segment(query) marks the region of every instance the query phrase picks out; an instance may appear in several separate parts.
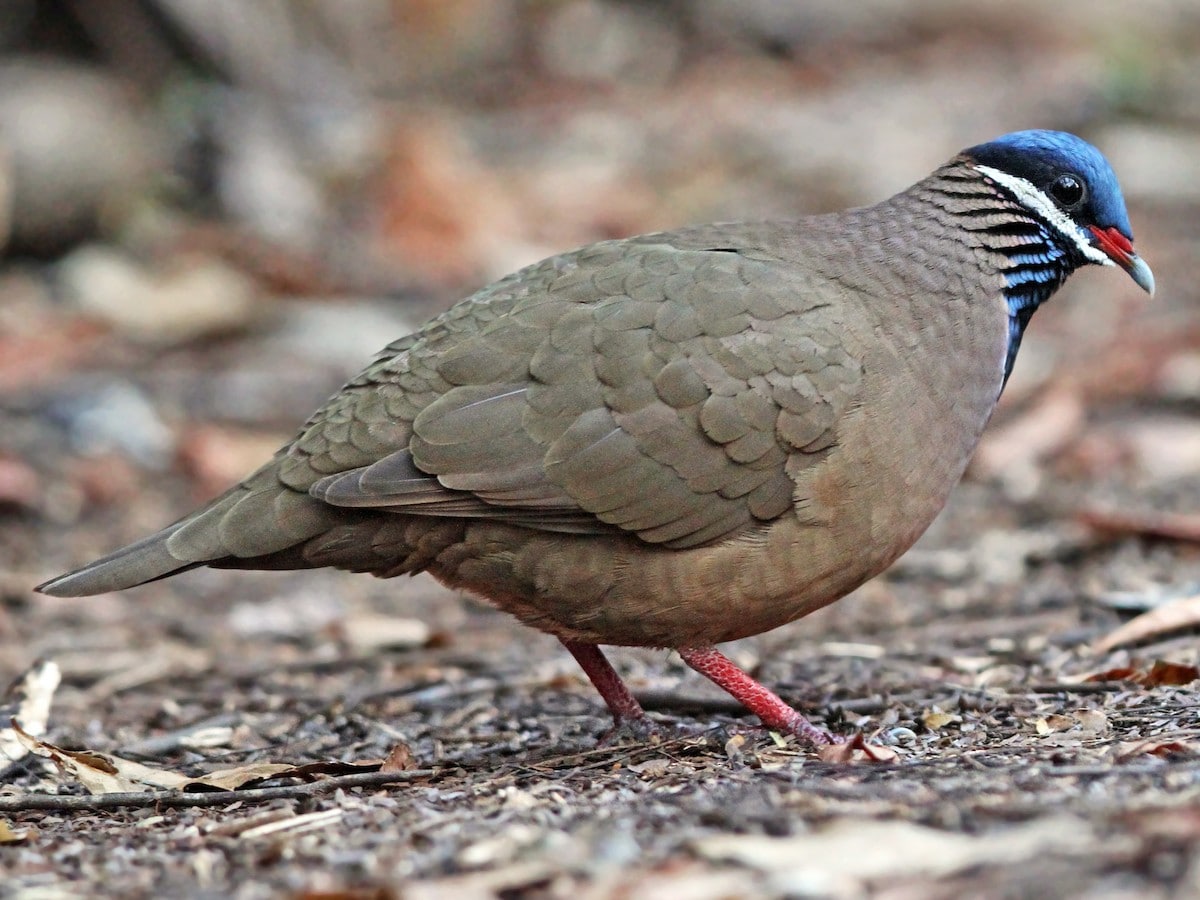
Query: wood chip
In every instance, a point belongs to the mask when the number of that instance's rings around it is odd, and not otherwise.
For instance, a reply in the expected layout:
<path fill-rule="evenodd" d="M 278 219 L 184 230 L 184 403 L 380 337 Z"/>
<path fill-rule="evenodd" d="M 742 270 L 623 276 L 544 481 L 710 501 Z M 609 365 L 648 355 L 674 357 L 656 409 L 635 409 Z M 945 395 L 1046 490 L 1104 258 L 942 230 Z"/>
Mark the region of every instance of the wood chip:
<path fill-rule="evenodd" d="M 255 826 L 244 831 L 239 836 L 244 840 L 275 836 L 282 834 L 295 835 L 327 827 L 340 822 L 345 815 L 345 810 L 337 808 L 281 818 L 275 821 Z"/>

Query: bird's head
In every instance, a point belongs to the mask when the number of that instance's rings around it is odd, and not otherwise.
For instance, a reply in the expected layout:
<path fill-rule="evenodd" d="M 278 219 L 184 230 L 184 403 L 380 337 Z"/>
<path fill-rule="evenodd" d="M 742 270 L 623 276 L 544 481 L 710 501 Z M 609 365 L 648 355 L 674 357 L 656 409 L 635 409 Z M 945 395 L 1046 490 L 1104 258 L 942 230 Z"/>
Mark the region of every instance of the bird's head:
<path fill-rule="evenodd" d="M 1070 133 L 1042 130 L 1012 132 L 963 152 L 981 173 L 1003 189 L 1078 252 L 1079 256 L 1091 263 L 1120 266 L 1151 296 L 1154 292 L 1154 276 L 1149 266 L 1134 252 L 1132 233 L 1120 186 L 1108 161 L 1095 147 Z"/>

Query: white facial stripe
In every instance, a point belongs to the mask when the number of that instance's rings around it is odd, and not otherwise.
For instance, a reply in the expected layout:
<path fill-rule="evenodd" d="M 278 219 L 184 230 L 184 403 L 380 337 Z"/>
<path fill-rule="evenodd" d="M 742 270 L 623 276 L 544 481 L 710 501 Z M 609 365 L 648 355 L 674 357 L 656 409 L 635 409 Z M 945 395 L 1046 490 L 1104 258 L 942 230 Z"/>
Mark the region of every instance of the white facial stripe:
<path fill-rule="evenodd" d="M 975 167 L 994 181 L 1008 188 L 1022 204 L 1035 211 L 1058 230 L 1067 239 L 1073 241 L 1079 252 L 1092 262 L 1104 265 L 1113 265 L 1113 261 L 1101 250 L 1093 246 L 1078 226 L 1041 191 L 1027 180 L 987 166 L 979 165 Z"/>

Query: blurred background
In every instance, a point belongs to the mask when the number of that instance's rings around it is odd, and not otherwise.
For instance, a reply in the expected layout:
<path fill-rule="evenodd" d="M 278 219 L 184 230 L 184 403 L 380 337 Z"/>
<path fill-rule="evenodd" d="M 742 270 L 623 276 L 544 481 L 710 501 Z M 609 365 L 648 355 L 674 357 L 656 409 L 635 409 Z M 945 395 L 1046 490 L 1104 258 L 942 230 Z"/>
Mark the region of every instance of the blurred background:
<path fill-rule="evenodd" d="M 485 282 L 538 258 L 585 242 L 703 220 L 792 216 L 876 201 L 920 178 L 960 149 L 1015 129 L 1046 126 L 1079 132 L 1108 154 L 1125 188 L 1139 249 L 1159 277 L 1152 303 L 1114 269 L 1081 272 L 1032 325 L 999 419 L 972 472 L 973 481 L 1008 497 L 1008 524 L 1076 510 L 1081 494 L 1128 489 L 1178 502 L 1181 480 L 1200 474 L 1200 319 L 1200 5 L 1186 0 L 1032 2 L 696 0 L 338 0 L 5 0 L 0 27 L 0 585 L 0 668 L 17 672 L 35 653 L 69 650 L 84 639 L 47 624 L 84 614 L 80 605 L 32 597 L 29 586 L 168 522 L 252 469 L 378 348 Z M 115 605 L 109 615 L 135 628 L 221 586 L 222 609 L 278 591 L 282 607 L 250 605 L 241 620 L 250 635 L 310 633 L 339 620 L 355 590 L 388 609 L 396 589 L 364 579 L 308 580 L 309 614 L 293 582 L 209 572 L 145 590 L 162 604 Z M 434 592 L 427 614 L 454 624 L 458 606 Z M 954 540 L 954 517 L 931 540 Z M 106 616 L 100 600 L 85 615 Z"/>
<path fill-rule="evenodd" d="M 1117 269 L 1081 271 L 1034 319 L 1002 404 L 964 483 L 928 536 L 886 575 L 851 599 L 728 651 L 787 698 L 840 719 L 840 727 L 907 731 L 907 754 L 946 754 L 948 806 L 929 821 L 972 829 L 959 788 L 963 748 L 1021 748 L 998 791 L 1046 744 L 1048 712 L 1112 702 L 1123 735 L 1174 734 L 1184 717 L 1171 707 L 1152 722 L 1128 712 L 1160 694 L 1077 696 L 1054 685 L 1135 670 L 1127 650 L 1096 655 L 1116 612 L 1200 594 L 1200 4 L 1194 0 L 0 0 L 0 683 L 22 673 L 38 656 L 62 666 L 48 737 L 69 744 L 211 766 L 224 761 L 381 758 L 406 740 L 422 765 L 461 761 L 474 787 L 430 789 L 380 808 L 377 825 L 391 847 L 401 811 L 423 840 L 397 843 L 377 864 L 394 873 L 481 866 L 471 826 L 516 841 L 508 825 L 525 816 L 521 841 L 541 841 L 558 863 L 562 823 L 587 846 L 578 858 L 620 873 L 632 833 L 668 859 L 684 825 L 739 831 L 769 818 L 737 793 L 748 770 L 726 760 L 727 744 L 648 803 L 638 775 L 600 758 L 604 771 L 480 817 L 496 763 L 591 746 L 607 726 L 600 702 L 553 640 L 422 579 L 381 582 L 337 573 L 247 574 L 202 570 L 124 594 L 69 601 L 32 594 L 32 585 L 152 531 L 231 485 L 285 441 L 316 406 L 377 350 L 451 303 L 523 264 L 586 242 L 705 220 L 788 217 L 878 201 L 925 175 L 960 150 L 1005 132 L 1039 126 L 1076 131 L 1107 153 L 1124 188 L 1140 254 L 1154 267 L 1159 293 L 1151 302 Z M 619 650 L 613 661 L 657 715 L 680 715 L 678 692 L 707 698 L 699 723 L 733 711 L 672 656 Z M 359 819 L 315 854 L 314 877 L 373 870 L 345 847 L 371 842 Z M 72 819 L 40 820 L 43 850 L 106 837 Z M 784 833 L 821 807 L 804 790 L 784 804 L 764 787 L 762 810 L 791 809 L 769 822 Z M 199 725 L 222 725 L 203 753 L 154 739 Z M 1021 896 L 1067 896 L 1081 880 L 1077 866 Z M 159 866 L 160 843 L 177 819 L 124 831 L 142 836 Z M 1195 638 L 1177 639 L 1156 657 L 1200 664 Z M 110 875 L 133 858 L 98 849 L 89 864 Z M 897 785 L 893 795 L 907 816 L 930 792 Z M 615 844 L 593 822 L 637 820 Z M 1100 796 L 1091 786 L 1053 797 L 1045 808 Z M 1044 858 L 1004 869 L 1042 879 Z M 783 765 L 804 768 L 808 751 L 792 745 Z M 1107 838 L 1086 858 L 1102 878 Z"/>

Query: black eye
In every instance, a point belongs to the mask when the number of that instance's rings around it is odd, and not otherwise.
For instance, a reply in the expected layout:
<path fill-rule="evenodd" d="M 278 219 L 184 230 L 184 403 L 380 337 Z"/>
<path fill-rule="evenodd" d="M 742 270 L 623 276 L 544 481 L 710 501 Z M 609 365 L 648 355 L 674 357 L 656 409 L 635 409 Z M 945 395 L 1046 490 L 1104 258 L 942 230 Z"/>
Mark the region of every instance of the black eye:
<path fill-rule="evenodd" d="M 1070 207 L 1075 205 L 1083 198 L 1085 191 L 1084 186 L 1080 179 L 1071 174 L 1064 174 L 1057 177 L 1050 187 L 1050 191 L 1054 199 L 1064 207 Z"/>

